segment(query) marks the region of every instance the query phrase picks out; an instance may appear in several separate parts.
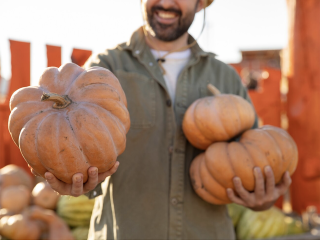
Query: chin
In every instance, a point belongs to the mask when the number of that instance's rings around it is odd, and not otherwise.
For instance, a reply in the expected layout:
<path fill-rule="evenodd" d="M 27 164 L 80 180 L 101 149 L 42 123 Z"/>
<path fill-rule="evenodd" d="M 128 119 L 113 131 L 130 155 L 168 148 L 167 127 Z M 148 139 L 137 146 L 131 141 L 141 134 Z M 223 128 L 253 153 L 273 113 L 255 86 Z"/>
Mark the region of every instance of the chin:
<path fill-rule="evenodd" d="M 152 30 L 154 34 L 155 37 L 160 40 L 168 42 L 173 41 L 177 39 L 182 35 L 179 31 L 177 27 L 170 25 L 157 24 Z"/>

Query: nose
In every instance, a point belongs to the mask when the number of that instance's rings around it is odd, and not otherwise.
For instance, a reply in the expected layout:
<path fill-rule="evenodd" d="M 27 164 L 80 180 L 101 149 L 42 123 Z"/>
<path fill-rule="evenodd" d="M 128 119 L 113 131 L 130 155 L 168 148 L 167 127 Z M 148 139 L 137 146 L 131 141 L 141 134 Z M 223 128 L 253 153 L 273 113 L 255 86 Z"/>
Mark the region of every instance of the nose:
<path fill-rule="evenodd" d="M 168 9 L 172 8 L 177 7 L 176 2 L 175 4 L 175 0 L 160 0 L 159 2 L 159 6 L 160 4 L 163 8 Z"/>

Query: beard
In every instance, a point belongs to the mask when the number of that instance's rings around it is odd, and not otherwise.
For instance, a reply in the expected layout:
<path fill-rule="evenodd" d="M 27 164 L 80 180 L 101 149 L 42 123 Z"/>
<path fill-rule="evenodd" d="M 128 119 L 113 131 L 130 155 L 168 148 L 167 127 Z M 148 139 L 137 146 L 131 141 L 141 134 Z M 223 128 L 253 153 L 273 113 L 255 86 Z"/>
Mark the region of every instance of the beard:
<path fill-rule="evenodd" d="M 198 3 L 198 0 L 197 3 L 193 11 L 187 12 L 183 17 L 181 11 L 177 9 L 165 9 L 159 6 L 153 6 L 150 11 L 147 11 L 147 20 L 148 18 L 147 25 L 148 29 L 151 30 L 151 34 L 157 38 L 157 39 L 168 42 L 173 41 L 179 38 L 185 33 L 187 32 L 193 21 Z M 155 17 L 157 11 L 161 11 L 173 12 L 175 13 L 179 16 L 179 20 L 175 23 L 171 24 L 162 24 L 158 22 L 157 21 Z"/>

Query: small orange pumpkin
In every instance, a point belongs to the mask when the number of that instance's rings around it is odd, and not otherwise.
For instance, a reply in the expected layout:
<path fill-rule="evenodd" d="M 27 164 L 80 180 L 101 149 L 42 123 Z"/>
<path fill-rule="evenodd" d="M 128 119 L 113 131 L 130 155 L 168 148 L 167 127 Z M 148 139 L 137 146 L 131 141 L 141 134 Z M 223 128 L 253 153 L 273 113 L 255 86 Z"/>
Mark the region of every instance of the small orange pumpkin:
<path fill-rule="evenodd" d="M 23 210 L 30 204 L 31 198 L 31 192 L 27 187 L 23 185 L 18 185 L 20 186 L 11 186 L 6 188 L 2 190 L 0 197 L 0 204 L 1 208 L 4 208 L 13 213 L 19 213 Z"/>
<path fill-rule="evenodd" d="M 45 209 L 49 209 L 54 210 L 60 197 L 60 195 L 52 189 L 50 185 L 46 182 L 39 182 L 33 189 L 31 195 L 32 193 L 33 204 L 43 208 Z"/>
<path fill-rule="evenodd" d="M 21 185 L 25 185 L 31 191 L 34 186 L 34 184 L 33 180 L 29 174 L 22 168 L 13 164 L 10 164 L 0 169 L 0 191 L 10 186 Z"/>
<path fill-rule="evenodd" d="M 72 240 L 76 239 L 72 236 L 72 233 L 69 228 L 65 221 L 58 216 L 53 210 L 40 208 L 42 207 L 40 207 L 34 206 L 30 208 L 29 213 L 29 217 L 32 221 L 36 221 L 44 223 L 47 229 L 46 230 L 47 234 L 46 235 L 48 240 Z"/>
<path fill-rule="evenodd" d="M 44 223 L 39 221 L 40 220 L 33 219 L 31 218 L 29 209 L 25 209 L 22 213 L 2 217 L 0 221 L 0 235 L 13 240 L 22 240 L 20 239 L 29 240 L 36 240 L 40 239 L 41 233 L 43 232 L 44 228 Z"/>
<path fill-rule="evenodd" d="M 182 126 L 185 136 L 192 145 L 199 149 L 205 150 L 212 143 L 220 141 L 226 141 L 234 137 L 253 126 L 255 119 L 255 113 L 251 104 L 243 98 L 239 96 L 231 94 L 223 94 L 211 84 L 209 84 L 208 88 L 214 96 L 201 98 L 195 101 L 187 110 L 184 117 Z"/>
<path fill-rule="evenodd" d="M 193 187 L 197 194 L 206 201 L 215 204 L 226 204 L 230 202 L 225 189 L 230 188 L 234 189 L 233 179 L 236 175 L 241 179 L 243 187 L 249 191 L 254 191 L 255 181 L 253 171 L 254 167 L 259 167 L 263 170 L 268 165 L 272 168 L 274 175 L 276 184 L 280 182 L 285 171 L 287 171 L 292 175 L 296 168 L 298 159 L 298 152 L 297 147 L 294 141 L 286 131 L 280 128 L 269 126 L 264 126 L 258 129 L 250 129 L 243 133 L 239 142 L 222 142 L 214 143 L 203 153 L 197 156 L 193 161 L 190 168 L 190 174 Z"/>
<path fill-rule="evenodd" d="M 117 156 L 124 151 L 126 144 L 126 135 L 130 126 L 130 121 L 126 97 L 117 78 L 107 69 L 100 67 L 93 67 L 86 70 L 73 63 L 69 63 L 57 68 L 51 67 L 46 69 L 40 78 L 39 86 L 32 86 L 19 89 L 11 96 L 10 107 L 9 130 L 14 141 L 19 147 L 24 158 L 35 172 L 42 176 L 48 171 L 52 173 L 63 182 L 71 183 L 73 174 L 82 173 L 84 177 L 82 181 L 87 182 L 87 169 L 91 166 L 96 166 L 99 172 L 104 172 L 110 169 L 115 163 Z"/>
<path fill-rule="evenodd" d="M 6 216 L 10 216 L 14 215 L 14 213 L 9 211 L 9 210 L 5 208 L 1 208 L 0 211 L 0 221 L 1 219 L 1 218 Z"/>

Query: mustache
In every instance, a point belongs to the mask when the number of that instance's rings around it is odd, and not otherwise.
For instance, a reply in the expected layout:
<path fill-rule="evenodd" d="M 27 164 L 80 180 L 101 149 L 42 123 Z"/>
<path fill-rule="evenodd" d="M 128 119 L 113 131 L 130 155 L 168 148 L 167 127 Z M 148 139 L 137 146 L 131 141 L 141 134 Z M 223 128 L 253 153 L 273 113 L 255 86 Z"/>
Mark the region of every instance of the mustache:
<path fill-rule="evenodd" d="M 160 6 L 153 6 L 151 9 L 152 13 L 155 13 L 157 11 L 163 11 L 170 12 L 174 12 L 181 16 L 182 14 L 182 12 L 180 10 L 172 8 L 168 8 L 166 9 Z"/>

